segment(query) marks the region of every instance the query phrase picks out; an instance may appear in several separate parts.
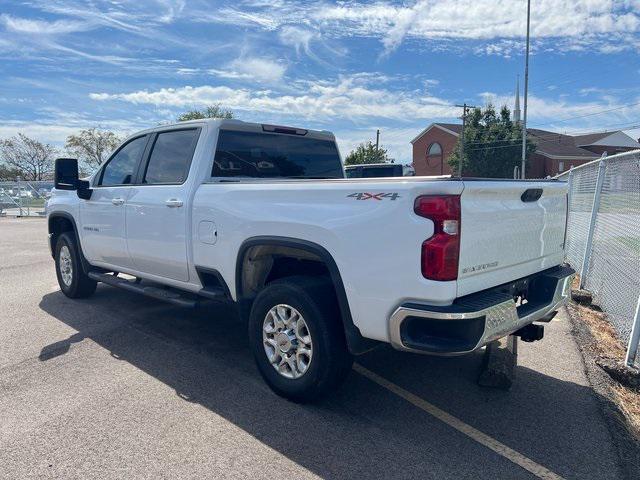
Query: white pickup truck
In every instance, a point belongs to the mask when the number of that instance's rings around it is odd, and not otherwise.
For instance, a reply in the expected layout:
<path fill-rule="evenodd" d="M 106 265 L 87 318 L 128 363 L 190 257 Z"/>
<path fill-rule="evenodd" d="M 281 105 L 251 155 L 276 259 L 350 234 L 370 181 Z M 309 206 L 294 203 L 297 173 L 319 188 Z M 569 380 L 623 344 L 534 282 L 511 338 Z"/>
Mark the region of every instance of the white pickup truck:
<path fill-rule="evenodd" d="M 89 180 L 79 180 L 76 159 L 56 160 L 56 186 L 47 205 L 49 239 L 60 288 L 70 298 L 89 297 L 99 281 L 186 307 L 195 307 L 211 301 L 236 302 L 248 325 L 251 347 L 260 372 L 273 391 L 295 401 L 311 401 L 334 389 L 348 373 L 354 357 L 384 342 L 399 350 L 452 356 L 473 351 L 510 333 L 529 341 L 541 339 L 542 327 L 532 323 L 549 321 L 566 300 L 574 271 L 563 265 L 567 206 L 567 185 L 557 181 L 511 181 L 437 177 L 346 179 L 334 136 L 329 132 L 225 120 L 199 120 L 145 130 L 127 139 Z"/>

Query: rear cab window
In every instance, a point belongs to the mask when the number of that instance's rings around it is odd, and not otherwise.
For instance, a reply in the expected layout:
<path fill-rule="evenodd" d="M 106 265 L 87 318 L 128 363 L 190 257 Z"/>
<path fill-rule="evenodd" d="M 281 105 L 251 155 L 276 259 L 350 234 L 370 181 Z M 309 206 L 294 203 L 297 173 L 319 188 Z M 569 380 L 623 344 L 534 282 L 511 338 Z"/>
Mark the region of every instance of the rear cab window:
<path fill-rule="evenodd" d="M 294 135 L 228 130 L 220 130 L 211 177 L 279 178 L 344 178 L 343 167 L 335 141 Z"/>

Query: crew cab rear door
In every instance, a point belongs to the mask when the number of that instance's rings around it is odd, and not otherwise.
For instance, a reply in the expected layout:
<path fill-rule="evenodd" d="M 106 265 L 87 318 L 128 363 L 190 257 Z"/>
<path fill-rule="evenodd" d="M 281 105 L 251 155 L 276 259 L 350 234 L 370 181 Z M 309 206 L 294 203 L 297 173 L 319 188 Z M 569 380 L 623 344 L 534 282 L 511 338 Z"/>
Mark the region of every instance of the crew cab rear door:
<path fill-rule="evenodd" d="M 187 223 L 189 218 L 190 184 L 188 179 L 193 156 L 201 131 L 200 127 L 179 127 L 153 133 L 148 154 L 140 169 L 137 185 L 133 186 L 126 208 L 126 224 L 128 250 L 136 271 L 181 281 L 189 281 L 187 249 Z"/>
<path fill-rule="evenodd" d="M 517 279 L 557 265 L 563 262 L 567 205 L 567 183 L 555 181 L 539 181 L 464 180 L 464 188 L 461 198 L 461 229 L 458 280 L 458 297 Z"/>

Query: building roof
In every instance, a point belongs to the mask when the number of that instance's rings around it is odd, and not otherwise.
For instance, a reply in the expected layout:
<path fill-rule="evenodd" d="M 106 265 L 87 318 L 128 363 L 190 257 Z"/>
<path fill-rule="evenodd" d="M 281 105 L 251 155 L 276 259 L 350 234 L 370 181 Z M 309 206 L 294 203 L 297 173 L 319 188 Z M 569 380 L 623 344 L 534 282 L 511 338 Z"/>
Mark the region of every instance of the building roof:
<path fill-rule="evenodd" d="M 415 137 L 409 142 L 413 144 L 430 130 L 435 127 L 440 129 L 457 137 L 462 130 L 462 124 L 457 124 L 436 122 L 431 124 L 424 129 Z"/>
<path fill-rule="evenodd" d="M 574 137 L 567 135 L 539 129 L 528 128 L 527 132 L 529 136 L 536 144 L 536 153 L 551 157 L 566 157 L 590 159 L 597 159 L 599 155 L 585 149 L 576 146 Z"/>
<path fill-rule="evenodd" d="M 454 132 L 459 135 L 460 134 L 462 130 L 462 126 L 461 124 L 447 123 L 436 123 L 435 125 L 445 129 L 450 130 Z"/>
<path fill-rule="evenodd" d="M 537 146 L 536 153 L 552 158 L 591 159 L 599 158 L 599 155 L 583 147 L 593 145 L 601 145 L 615 147 L 625 147 L 640 148 L 640 144 L 621 131 L 600 132 L 575 136 L 533 128 L 527 128 L 527 133 Z M 435 122 L 431 124 L 416 136 L 410 143 L 414 143 L 432 128 L 436 127 L 456 137 L 460 135 L 462 128 L 461 124 Z"/>
<path fill-rule="evenodd" d="M 583 135 L 574 136 L 576 146 L 577 145 L 590 145 L 603 139 L 611 135 L 614 132 L 600 132 L 598 133 L 594 133 Z"/>
<path fill-rule="evenodd" d="M 638 140 L 634 139 L 620 130 L 616 131 L 611 131 L 578 136 L 573 137 L 577 146 L 589 146 L 620 147 L 631 148 L 636 149 L 640 148 L 640 144 Z"/>

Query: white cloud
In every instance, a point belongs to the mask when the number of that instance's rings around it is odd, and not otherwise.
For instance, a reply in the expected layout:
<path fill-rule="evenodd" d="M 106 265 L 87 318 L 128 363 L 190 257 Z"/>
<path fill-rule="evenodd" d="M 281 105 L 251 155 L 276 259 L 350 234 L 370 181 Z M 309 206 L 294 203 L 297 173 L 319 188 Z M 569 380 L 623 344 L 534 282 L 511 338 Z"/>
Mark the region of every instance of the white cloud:
<path fill-rule="evenodd" d="M 63 146 L 68 136 L 73 134 L 77 134 L 80 130 L 95 127 L 112 130 L 119 136 L 123 138 L 138 130 L 149 127 L 149 124 L 137 124 L 130 122 L 117 122 L 113 121 L 99 122 L 87 120 L 81 121 L 72 120 L 67 123 L 62 120 L 52 123 L 48 121 L 38 120 L 30 121 L 2 121 L 0 125 L 0 139 L 5 138 L 9 138 L 21 133 L 44 143 L 49 143 L 59 147 Z"/>
<path fill-rule="evenodd" d="M 91 99 L 101 101 L 122 101 L 134 104 L 179 108 L 218 103 L 237 111 L 256 113 L 317 122 L 352 121 L 355 125 L 370 124 L 372 119 L 384 119 L 388 122 L 400 123 L 406 125 L 423 125 L 431 121 L 447 119 L 455 121 L 460 111 L 447 100 L 431 95 L 428 91 L 428 83 L 424 88 L 416 90 L 406 90 L 396 83 L 387 83 L 388 78 L 375 72 L 340 76 L 332 80 L 300 80 L 290 83 L 286 91 L 259 90 L 247 88 L 208 85 L 133 91 L 124 93 L 91 93 Z M 529 95 L 528 109 L 529 125 L 563 131 L 570 127 L 580 129 L 629 128 L 640 116 L 640 98 L 634 101 L 622 100 L 614 94 L 603 94 L 592 100 L 575 102 L 565 97 L 549 98 L 540 97 L 534 93 Z M 498 108 L 503 105 L 513 108 L 513 93 L 501 94 L 485 92 L 478 95 L 477 106 L 491 102 Z"/>
<path fill-rule="evenodd" d="M 178 68 L 175 73 L 184 76 L 208 74 L 227 79 L 251 80 L 256 82 L 271 83 L 279 82 L 283 77 L 286 72 L 287 67 L 284 63 L 265 58 L 249 57 L 241 57 L 226 65 L 224 68 Z"/>
<path fill-rule="evenodd" d="M 295 26 L 286 25 L 279 31 L 279 40 L 285 45 L 295 48 L 297 54 L 305 53 L 306 55 L 310 55 L 311 51 L 310 47 L 311 41 L 318 36 L 315 32 L 308 29 Z"/>
<path fill-rule="evenodd" d="M 16 17 L 6 14 L 0 15 L 0 21 L 8 31 L 15 33 L 34 35 L 51 35 L 72 33 L 90 30 L 92 27 L 90 23 L 67 20 L 59 20 L 51 22 Z"/>
<path fill-rule="evenodd" d="M 164 88 L 153 91 L 143 90 L 126 93 L 91 93 L 90 98 L 101 101 L 118 100 L 132 103 L 184 107 L 214 103 L 222 103 L 225 107 L 237 110 L 263 112 L 317 119 L 328 119 L 337 117 L 351 119 L 374 118 L 386 118 L 405 122 L 421 119 L 454 117 L 458 111 L 446 101 L 430 95 L 423 90 L 409 91 L 380 88 L 378 77 L 374 74 L 357 74 L 349 76 L 343 76 L 331 81 L 299 81 L 293 86 L 298 89 L 293 93 L 287 94 L 221 86 L 188 86 L 177 88 Z"/>
<path fill-rule="evenodd" d="M 248 78 L 266 82 L 275 82 L 281 80 L 285 73 L 287 68 L 285 64 L 265 58 L 251 57 L 242 57 L 235 60 L 229 64 L 230 73 L 238 78 Z"/>
<path fill-rule="evenodd" d="M 462 39 L 484 41 L 497 45 L 487 53 L 497 54 L 510 44 L 496 44 L 496 40 L 523 39 L 526 29 L 526 2 L 510 0 L 419 0 L 411 4 L 392 4 L 379 1 L 374 3 L 359 1 L 337 4 L 317 3 L 305 4 L 291 0 L 266 8 L 252 7 L 251 11 L 244 11 L 242 6 L 224 9 L 219 17 L 207 20 L 272 30 L 286 26 L 298 25 L 306 29 L 311 26 L 327 35 L 338 37 L 365 36 L 380 38 L 384 47 L 384 53 L 389 53 L 398 47 L 405 38 L 438 41 Z M 577 45 L 598 47 L 604 45 L 603 53 L 612 50 L 616 44 L 624 45 L 630 42 L 617 43 L 616 40 L 631 37 L 637 41 L 637 35 L 640 30 L 640 13 L 636 1 L 592 0 L 541 0 L 534 3 L 531 25 L 532 36 L 538 41 L 554 42 L 560 50 L 573 50 Z M 634 48 L 633 42 L 625 48 Z"/>

